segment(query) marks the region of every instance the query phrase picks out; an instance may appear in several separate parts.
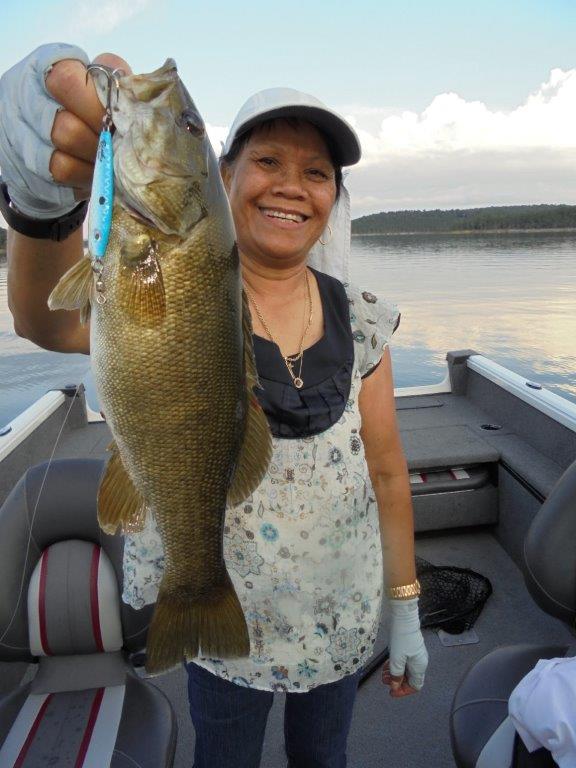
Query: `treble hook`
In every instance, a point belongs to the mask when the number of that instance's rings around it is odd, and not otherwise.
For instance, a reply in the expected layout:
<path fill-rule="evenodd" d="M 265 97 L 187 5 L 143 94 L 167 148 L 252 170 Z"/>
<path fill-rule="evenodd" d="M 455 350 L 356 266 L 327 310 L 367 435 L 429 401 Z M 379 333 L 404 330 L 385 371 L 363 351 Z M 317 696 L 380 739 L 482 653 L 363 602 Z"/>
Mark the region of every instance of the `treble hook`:
<path fill-rule="evenodd" d="M 108 130 L 112 127 L 113 122 L 112 115 L 112 82 L 116 90 L 116 100 L 118 100 L 119 94 L 119 77 L 124 76 L 126 72 L 119 68 L 113 68 L 100 64 L 89 64 L 86 70 L 86 82 L 87 84 L 89 74 L 93 71 L 98 71 L 102 73 L 106 76 L 108 86 L 106 100 L 106 112 L 103 121 L 104 128 Z"/>

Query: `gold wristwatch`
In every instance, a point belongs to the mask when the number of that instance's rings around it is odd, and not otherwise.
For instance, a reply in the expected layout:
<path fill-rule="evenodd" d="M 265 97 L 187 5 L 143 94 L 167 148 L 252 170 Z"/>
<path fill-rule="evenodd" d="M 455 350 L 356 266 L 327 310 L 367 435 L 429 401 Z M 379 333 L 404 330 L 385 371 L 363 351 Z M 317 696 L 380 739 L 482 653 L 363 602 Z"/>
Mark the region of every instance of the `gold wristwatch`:
<path fill-rule="evenodd" d="M 416 581 L 410 584 L 406 585 L 390 587 L 387 588 L 387 596 L 392 599 L 407 599 L 419 596 L 421 591 L 421 587 L 417 578 Z"/>

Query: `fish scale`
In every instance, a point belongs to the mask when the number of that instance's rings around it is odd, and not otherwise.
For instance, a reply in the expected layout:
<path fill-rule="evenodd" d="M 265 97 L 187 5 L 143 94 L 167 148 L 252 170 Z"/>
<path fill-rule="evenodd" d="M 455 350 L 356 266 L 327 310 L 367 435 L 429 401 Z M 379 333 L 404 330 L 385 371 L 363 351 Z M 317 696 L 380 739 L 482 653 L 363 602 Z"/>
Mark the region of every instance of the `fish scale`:
<path fill-rule="evenodd" d="M 147 640 L 147 670 L 158 673 L 200 653 L 223 658 L 248 655 L 250 648 L 247 626 L 223 559 L 223 529 L 227 504 L 238 504 L 256 488 L 265 474 L 271 455 L 271 436 L 266 419 L 252 390 L 257 381 L 252 345 L 250 315 L 241 283 L 240 266 L 231 214 L 214 155 L 199 115 L 178 77 L 173 61 L 149 75 L 121 77 L 114 139 L 115 197 L 110 236 L 101 273 L 107 299 L 102 304 L 94 302 L 94 283 L 90 283 L 92 371 L 99 399 L 114 438 L 111 458 L 99 490 L 98 509 L 100 524 L 109 532 L 120 528 L 129 532 L 141 528 L 148 514 L 155 516 L 165 552 L 165 570 Z M 61 281 L 50 298 L 52 308 L 79 306 L 78 290 L 70 301 L 67 292 L 83 265 L 74 268 Z M 147 142 L 151 118 L 155 120 L 153 156 Z M 193 124 L 179 127 L 184 114 Z M 162 173 L 163 162 L 171 173 Z M 151 173 L 151 157 L 157 174 Z"/>

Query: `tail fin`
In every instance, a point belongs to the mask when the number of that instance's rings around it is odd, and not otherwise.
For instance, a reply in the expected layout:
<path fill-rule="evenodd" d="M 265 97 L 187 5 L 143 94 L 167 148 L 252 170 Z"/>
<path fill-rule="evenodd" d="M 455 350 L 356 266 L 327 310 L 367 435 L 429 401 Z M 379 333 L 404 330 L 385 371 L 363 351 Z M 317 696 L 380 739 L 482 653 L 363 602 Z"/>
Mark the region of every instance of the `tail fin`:
<path fill-rule="evenodd" d="M 217 658 L 232 658 L 249 656 L 250 644 L 247 625 L 239 600 L 228 574 L 225 570 L 222 579 L 212 587 L 202 590 L 201 596 L 176 590 L 168 591 L 161 586 L 153 617 L 148 633 L 146 670 L 151 673 L 159 673 L 200 654 Z"/>

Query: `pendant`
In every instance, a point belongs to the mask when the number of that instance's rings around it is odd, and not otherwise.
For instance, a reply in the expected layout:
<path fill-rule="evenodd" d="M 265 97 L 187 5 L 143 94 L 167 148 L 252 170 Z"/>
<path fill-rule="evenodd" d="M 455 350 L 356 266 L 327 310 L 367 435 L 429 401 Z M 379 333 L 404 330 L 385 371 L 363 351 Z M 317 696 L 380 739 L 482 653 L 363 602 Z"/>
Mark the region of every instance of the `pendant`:
<path fill-rule="evenodd" d="M 301 378 L 300 377 L 296 377 L 293 381 L 294 386 L 299 389 L 302 388 L 303 384 L 303 382 Z"/>

